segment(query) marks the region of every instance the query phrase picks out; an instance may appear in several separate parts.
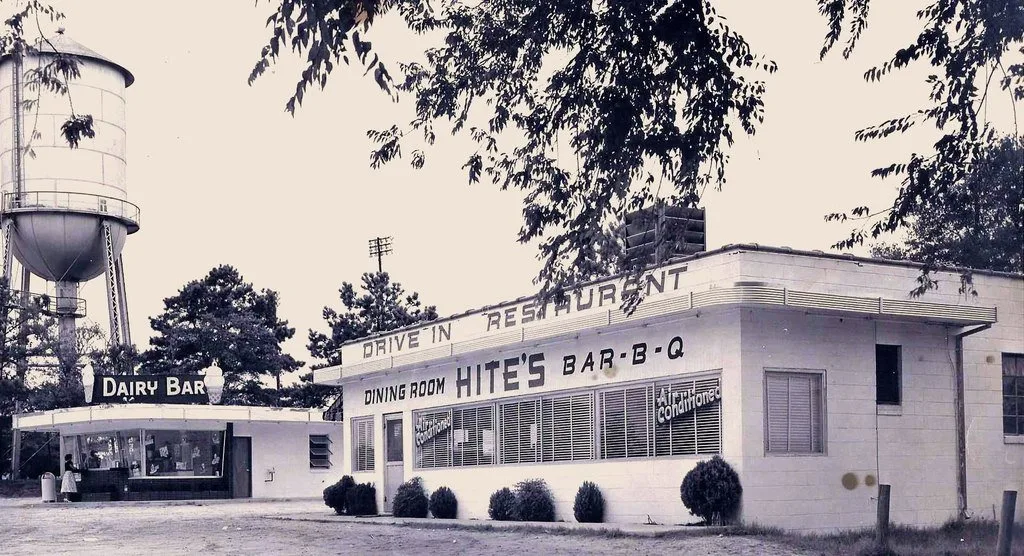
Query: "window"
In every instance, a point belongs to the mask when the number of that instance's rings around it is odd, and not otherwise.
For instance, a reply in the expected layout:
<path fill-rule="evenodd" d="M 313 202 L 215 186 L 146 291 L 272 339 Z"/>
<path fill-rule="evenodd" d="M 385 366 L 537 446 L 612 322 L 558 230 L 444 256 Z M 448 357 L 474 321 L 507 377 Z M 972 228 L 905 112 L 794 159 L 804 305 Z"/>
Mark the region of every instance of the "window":
<path fill-rule="evenodd" d="M 504 403 L 500 405 L 501 429 L 502 438 L 501 447 L 501 463 L 523 463 L 540 461 L 541 452 L 540 447 L 540 429 L 541 399 L 534 399 L 525 401 Z"/>
<path fill-rule="evenodd" d="M 884 345 L 878 344 L 876 348 L 876 403 L 884 405 L 901 405 L 901 347 L 897 345 Z"/>
<path fill-rule="evenodd" d="M 541 399 L 541 460 L 546 462 L 551 461 L 565 461 L 591 459 L 594 457 L 594 422 L 593 394 L 583 393 Z"/>
<path fill-rule="evenodd" d="M 452 465 L 459 466 L 483 465 L 495 463 L 495 449 L 494 408 L 493 404 L 479 407 L 456 409 L 452 410 L 453 445 L 452 452 Z"/>
<path fill-rule="evenodd" d="M 422 468 L 486 465 L 496 463 L 496 440 L 494 410 L 493 403 L 484 406 L 448 409 L 438 409 L 414 413 L 415 433 L 415 467 Z"/>
<path fill-rule="evenodd" d="M 688 455 L 721 453 L 721 427 L 720 378 L 712 377 L 698 380 L 682 380 L 666 383 L 657 383 L 604 391 L 599 393 L 600 457 L 606 459 L 634 457 Z M 673 411 L 673 406 L 679 407 L 680 411 Z"/>
<path fill-rule="evenodd" d="M 416 458 L 415 462 L 416 468 L 450 467 L 452 460 L 452 432 L 451 428 L 452 414 L 451 410 L 421 412 L 413 415 L 414 429 L 414 441 Z"/>
<path fill-rule="evenodd" d="M 824 411 L 823 374 L 817 373 L 774 371 L 765 371 L 766 411 L 766 453 L 790 453 L 805 454 L 824 453 Z"/>
<path fill-rule="evenodd" d="M 331 468 L 331 457 L 332 453 L 330 449 L 331 440 L 329 435 L 309 435 L 309 462 L 310 468 L 327 469 Z"/>
<path fill-rule="evenodd" d="M 219 476 L 223 457 L 224 431 L 176 430 L 144 430 L 145 476 Z"/>
<path fill-rule="evenodd" d="M 352 420 L 353 431 L 352 438 L 353 472 L 374 471 L 374 441 L 373 418 L 372 416 Z"/>
<path fill-rule="evenodd" d="M 1003 411 L 1003 429 L 1005 435 L 1024 435 L 1024 355 L 1016 354 L 1002 354 Z"/>
<path fill-rule="evenodd" d="M 640 457 L 652 455 L 653 413 L 653 393 L 652 386 L 641 386 L 630 388 L 600 392 L 600 458 Z"/>

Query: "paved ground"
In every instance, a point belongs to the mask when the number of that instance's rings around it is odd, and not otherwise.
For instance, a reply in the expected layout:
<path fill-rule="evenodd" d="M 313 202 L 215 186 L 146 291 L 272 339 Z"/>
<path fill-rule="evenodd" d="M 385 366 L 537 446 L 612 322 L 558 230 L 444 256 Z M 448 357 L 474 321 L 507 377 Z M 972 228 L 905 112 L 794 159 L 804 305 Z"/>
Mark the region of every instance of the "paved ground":
<path fill-rule="evenodd" d="M 581 536 L 506 530 L 476 530 L 415 527 L 337 517 L 319 501 L 169 503 L 39 504 L 32 500 L 7 500 L 0 500 L 0 552 L 7 554 L 174 554 L 197 553 L 230 554 L 407 554 L 428 555 L 539 554 L 545 556 L 577 554 L 695 554 L 724 555 L 799 554 L 790 549 L 749 537 L 698 536 L 675 538 Z"/>

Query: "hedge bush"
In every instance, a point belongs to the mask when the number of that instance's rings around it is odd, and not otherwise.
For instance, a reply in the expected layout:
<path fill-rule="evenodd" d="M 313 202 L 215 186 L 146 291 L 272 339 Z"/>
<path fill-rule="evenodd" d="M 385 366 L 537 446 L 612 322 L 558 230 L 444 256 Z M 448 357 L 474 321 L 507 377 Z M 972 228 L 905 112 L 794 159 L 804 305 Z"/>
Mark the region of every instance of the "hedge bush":
<path fill-rule="evenodd" d="M 544 480 L 540 479 L 530 479 L 517 483 L 515 495 L 515 519 L 522 521 L 550 522 L 554 521 L 555 515 L 553 497 Z"/>
<path fill-rule="evenodd" d="M 360 516 L 361 515 L 377 515 L 376 490 L 372 484 L 368 483 L 357 484 L 348 489 L 346 496 L 346 507 L 348 515 Z"/>
<path fill-rule="evenodd" d="M 509 488 L 505 487 L 493 493 L 490 498 L 488 512 L 491 519 L 499 521 L 510 521 L 515 520 L 515 507 L 516 501 L 515 496 Z"/>
<path fill-rule="evenodd" d="M 335 510 L 338 515 L 342 515 L 346 513 L 346 496 L 349 489 L 356 484 L 354 480 L 351 476 L 345 475 L 336 483 L 327 487 L 323 492 L 323 497 L 325 504 Z"/>
<path fill-rule="evenodd" d="M 601 492 L 595 483 L 587 481 L 582 484 L 577 493 L 574 503 L 574 515 L 577 521 L 581 523 L 603 523 L 605 506 Z"/>
<path fill-rule="evenodd" d="M 681 499 L 690 512 L 703 519 L 708 524 L 722 524 L 732 519 L 738 509 L 742 493 L 739 477 L 732 467 L 718 455 L 710 460 L 700 461 L 685 477 L 680 488 Z"/>
<path fill-rule="evenodd" d="M 440 487 L 431 494 L 429 502 L 429 508 L 431 513 L 435 518 L 444 519 L 455 519 L 457 515 L 457 500 L 453 492 L 446 486 Z"/>
<path fill-rule="evenodd" d="M 420 477 L 415 477 L 399 486 L 395 494 L 392 507 L 394 517 L 402 517 L 423 518 L 427 517 L 428 509 L 428 499 Z"/>

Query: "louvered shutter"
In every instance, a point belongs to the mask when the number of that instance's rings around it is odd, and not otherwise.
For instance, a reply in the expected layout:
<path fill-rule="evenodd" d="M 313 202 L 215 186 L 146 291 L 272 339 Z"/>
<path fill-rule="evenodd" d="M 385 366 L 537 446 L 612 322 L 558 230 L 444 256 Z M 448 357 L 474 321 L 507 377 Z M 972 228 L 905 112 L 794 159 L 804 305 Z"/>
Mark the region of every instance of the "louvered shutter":
<path fill-rule="evenodd" d="M 331 442 L 329 435 L 309 435 L 309 462 L 310 468 L 331 468 L 331 458 L 332 452 L 330 448 Z"/>

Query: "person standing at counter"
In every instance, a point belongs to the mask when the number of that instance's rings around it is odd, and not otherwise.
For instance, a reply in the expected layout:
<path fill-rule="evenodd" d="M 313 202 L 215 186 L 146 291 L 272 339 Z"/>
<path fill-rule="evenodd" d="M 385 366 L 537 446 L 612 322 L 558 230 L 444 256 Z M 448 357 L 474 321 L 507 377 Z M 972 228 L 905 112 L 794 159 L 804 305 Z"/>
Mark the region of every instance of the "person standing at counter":
<path fill-rule="evenodd" d="M 61 492 L 64 496 L 65 503 L 71 501 L 71 494 L 77 494 L 77 486 L 75 474 L 81 471 L 80 469 L 75 467 L 73 463 L 71 454 L 66 454 L 64 458 L 64 471 L 62 477 Z"/>

